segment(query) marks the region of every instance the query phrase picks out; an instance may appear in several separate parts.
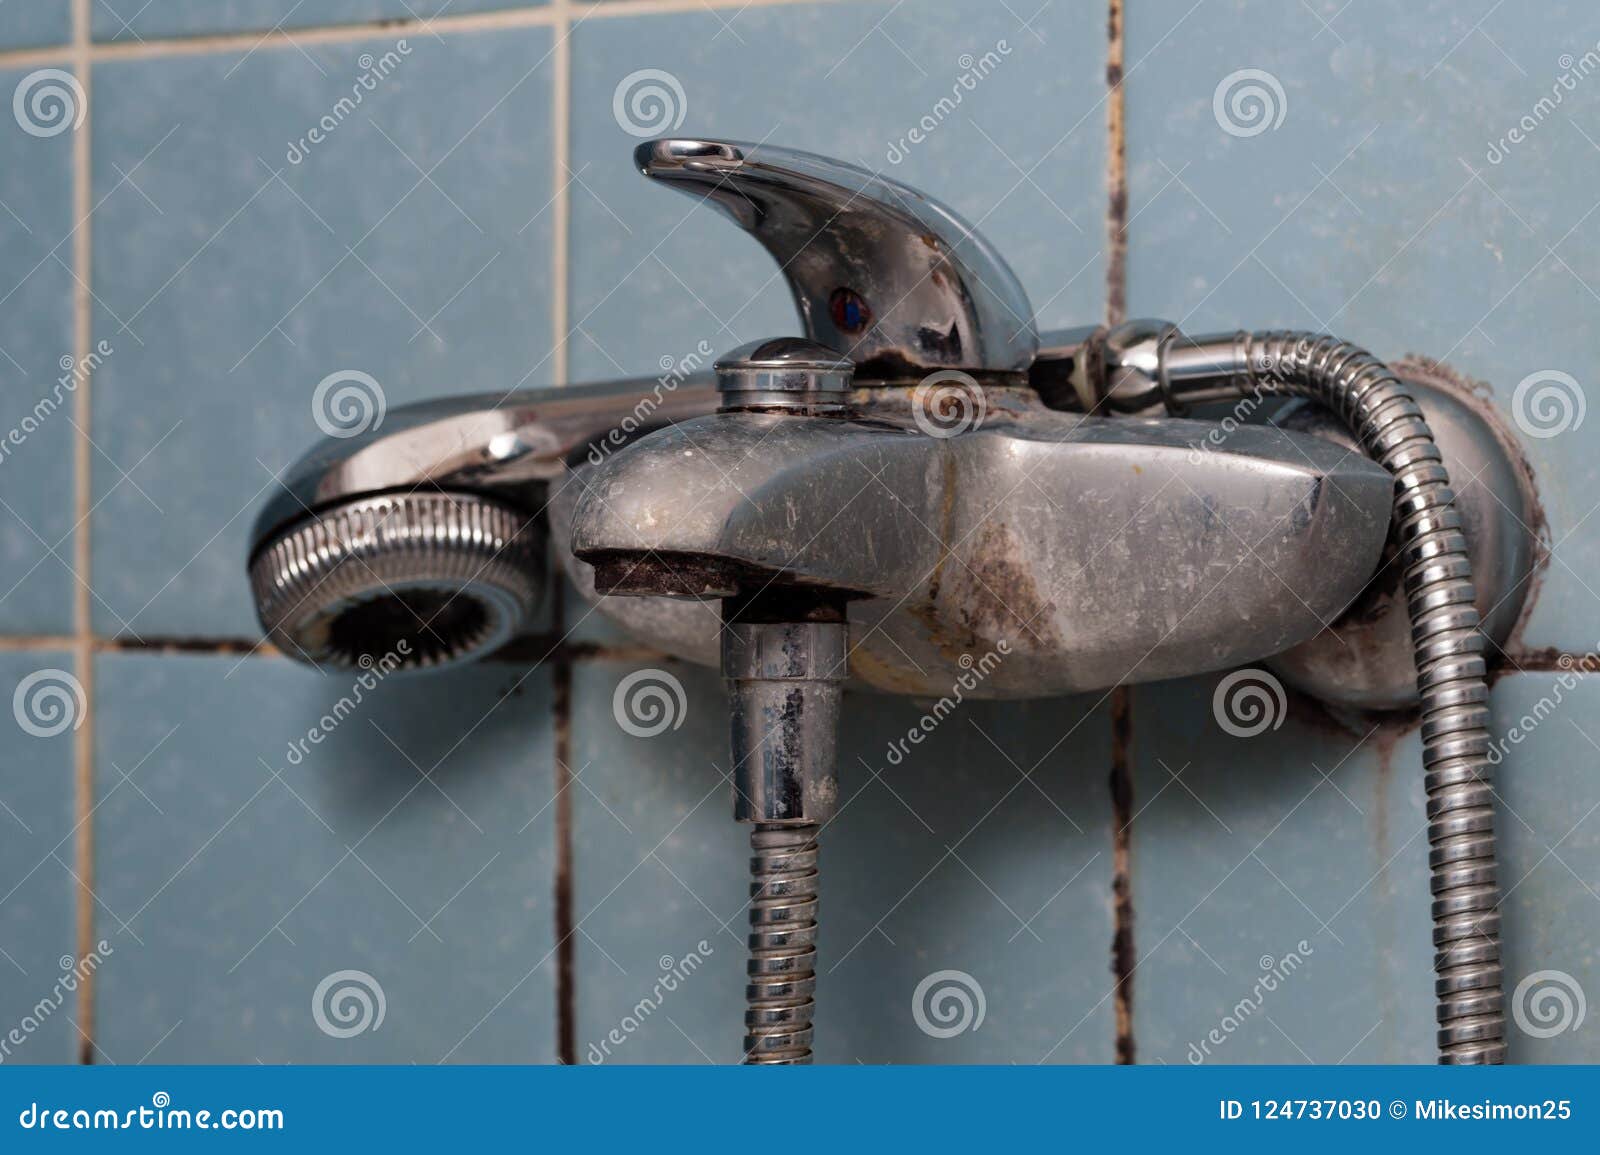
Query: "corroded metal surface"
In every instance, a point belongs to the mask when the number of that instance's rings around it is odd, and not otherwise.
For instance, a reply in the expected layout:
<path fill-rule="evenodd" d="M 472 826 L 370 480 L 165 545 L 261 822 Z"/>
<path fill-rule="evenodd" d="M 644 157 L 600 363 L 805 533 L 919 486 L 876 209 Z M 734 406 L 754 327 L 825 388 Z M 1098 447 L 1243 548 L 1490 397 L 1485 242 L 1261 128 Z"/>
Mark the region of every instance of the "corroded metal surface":
<path fill-rule="evenodd" d="M 1163 678 L 1255 660 L 1308 639 L 1342 611 L 1376 567 L 1387 525 L 1389 478 L 1377 465 L 1323 441 L 1267 428 L 1240 429 L 1221 447 L 1202 449 L 1209 425 L 1177 421 L 1100 420 L 1050 411 L 1024 390 L 987 389 L 979 401 L 983 421 L 953 437 L 931 436 L 918 424 L 915 391 L 874 389 L 870 421 L 728 413 L 681 422 L 589 469 L 556 500 L 558 524 L 572 519 L 575 555 L 597 566 L 602 591 L 597 608 L 649 643 L 695 661 L 715 662 L 715 610 L 684 610 L 682 602 L 640 595 L 693 589 L 709 599 L 772 582 L 834 590 L 850 596 L 851 677 L 875 689 L 941 695 L 984 654 L 1004 654 L 970 697 L 1035 697 Z"/>

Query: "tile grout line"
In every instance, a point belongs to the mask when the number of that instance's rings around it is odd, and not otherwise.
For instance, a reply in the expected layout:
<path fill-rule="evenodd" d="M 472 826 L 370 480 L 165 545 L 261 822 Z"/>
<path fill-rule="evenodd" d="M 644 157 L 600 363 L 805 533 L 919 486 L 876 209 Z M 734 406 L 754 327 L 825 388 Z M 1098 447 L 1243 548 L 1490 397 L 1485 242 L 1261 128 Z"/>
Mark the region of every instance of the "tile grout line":
<path fill-rule="evenodd" d="M 530 655 L 563 656 L 573 662 L 658 662 L 675 660 L 663 651 L 644 645 L 607 642 L 571 641 L 549 632 L 516 638 L 494 653 L 478 660 L 493 664 L 530 664 Z M 270 643 L 251 637 L 173 638 L 146 638 L 138 641 L 122 638 L 90 637 L 89 644 L 92 653 L 133 654 L 164 656 L 229 656 L 284 661 L 290 657 Z M 81 640 L 75 635 L 0 636 L 0 653 L 73 652 Z M 1586 659 L 1600 666 L 1600 654 Z"/>
<path fill-rule="evenodd" d="M 847 0 L 551 0 L 551 4 L 478 13 L 449 14 L 428 18 L 378 19 L 362 22 L 283 29 L 256 29 L 189 36 L 154 37 L 131 42 L 86 40 L 84 47 L 75 43 L 0 50 L 0 68 L 18 68 L 75 62 L 83 51 L 91 61 L 156 59 L 234 50 L 251 51 L 353 41 L 426 29 L 438 33 L 551 26 L 570 21 L 575 11 L 584 19 L 612 19 L 638 15 L 685 13 L 731 8 L 743 13 L 746 9 L 851 2 Z"/>
<path fill-rule="evenodd" d="M 556 1059 L 562 1065 L 577 1065 L 576 1021 L 575 894 L 571 786 L 573 662 L 569 656 L 558 652 L 551 669 L 554 724 L 554 815 L 557 855 L 554 879 L 554 920 L 556 969 Z M 557 621 L 565 620 L 565 586 L 557 581 L 552 592 L 552 613 Z"/>
<path fill-rule="evenodd" d="M 77 959 L 87 958 L 93 949 L 94 915 L 93 767 L 95 722 L 94 643 L 89 594 L 92 535 L 90 525 L 92 508 L 91 399 L 93 362 L 90 358 L 92 319 L 90 291 L 92 212 L 92 66 L 90 56 L 90 0 L 71 0 L 72 70 L 83 90 L 84 120 L 73 132 L 73 215 L 80 223 L 73 240 L 73 352 L 75 368 L 83 370 L 74 401 L 74 514 L 78 528 L 74 536 L 73 563 L 77 576 L 74 592 L 74 662 L 83 690 L 85 706 L 82 722 L 74 731 L 75 864 L 77 877 L 75 922 Z M 78 998 L 79 1064 L 94 1063 L 95 978 L 92 972 L 81 977 Z"/>
<path fill-rule="evenodd" d="M 553 882 L 556 955 L 556 1059 L 559 1064 L 577 1065 L 576 1022 L 575 896 L 571 785 L 573 665 L 570 650 L 558 647 L 551 673 L 554 738 L 554 817 L 556 840 L 556 862 Z M 553 147 L 551 249 L 552 284 L 550 325 L 553 345 L 553 380 L 562 387 L 568 383 L 568 353 L 570 204 L 572 48 L 571 3 L 567 0 L 551 0 L 555 37 L 552 88 Z M 558 630 L 565 619 L 566 585 L 557 574 L 550 584 L 552 624 Z"/>
<path fill-rule="evenodd" d="M 571 786 L 572 712 L 573 665 L 569 658 L 556 658 L 551 673 L 555 721 L 554 762 L 554 819 L 556 830 L 557 856 L 554 879 L 554 929 L 556 936 L 556 1059 L 562 1065 L 577 1065 L 576 1019 L 575 896 Z"/>
<path fill-rule="evenodd" d="M 1132 692 L 1128 686 L 1118 686 L 1111 695 L 1112 752 L 1109 783 L 1112 805 L 1113 871 L 1112 875 L 1113 933 L 1111 945 L 1111 968 L 1114 978 L 1115 1063 L 1135 1064 L 1136 1050 L 1133 1022 L 1133 973 L 1136 962 L 1131 866 L 1133 787 L 1130 754 L 1133 735 Z M 1126 169 L 1124 78 L 1124 0 L 1108 0 L 1107 25 L 1107 196 L 1106 323 L 1120 324 L 1126 315 L 1126 239 L 1128 208 Z"/>
<path fill-rule="evenodd" d="M 1107 98 L 1107 219 L 1106 318 L 1109 325 L 1121 324 L 1126 318 L 1126 272 L 1128 209 L 1126 166 L 1124 75 L 1124 0 L 1108 0 L 1108 39 L 1106 68 Z"/>
<path fill-rule="evenodd" d="M 288 658 L 281 650 L 256 637 L 206 636 L 134 639 L 122 637 L 91 636 L 90 645 L 94 653 L 151 654 L 170 656 L 241 656 L 271 660 Z M 656 662 L 677 660 L 650 646 L 611 642 L 563 641 L 556 633 L 548 632 L 510 641 L 503 650 L 483 657 L 482 662 L 517 665 L 529 654 L 565 654 L 574 664 L 591 661 Z M 1567 672 L 1576 668 L 1583 677 L 1600 674 L 1600 651 L 1567 650 L 1559 647 L 1503 650 L 1489 662 L 1491 675 L 1508 676 L 1531 673 Z M 0 634 L 0 653 L 71 652 L 80 643 L 76 634 L 60 635 Z"/>

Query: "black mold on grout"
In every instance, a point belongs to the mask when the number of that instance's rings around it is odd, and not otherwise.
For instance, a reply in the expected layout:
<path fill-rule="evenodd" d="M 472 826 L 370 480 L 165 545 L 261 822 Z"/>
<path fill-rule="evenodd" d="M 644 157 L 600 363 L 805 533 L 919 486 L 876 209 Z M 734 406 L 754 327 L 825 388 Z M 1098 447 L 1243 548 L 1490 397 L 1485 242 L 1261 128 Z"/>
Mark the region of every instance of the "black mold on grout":
<path fill-rule="evenodd" d="M 571 787 L 573 657 L 570 650 L 563 651 L 558 643 L 552 669 L 554 732 L 554 775 L 557 858 L 553 884 L 557 971 L 556 994 L 556 1054 L 559 1064 L 577 1065 L 576 1021 L 575 896 Z M 552 613 L 556 622 L 564 620 L 564 589 L 558 582 L 552 594 Z"/>
<path fill-rule="evenodd" d="M 572 642 L 552 632 L 516 638 L 481 661 L 492 664 L 521 665 L 559 662 L 677 662 L 673 656 L 647 646 L 584 641 Z M 261 640 L 241 637 L 194 637 L 172 638 L 149 637 L 140 639 L 118 638 L 95 638 L 90 641 L 94 653 L 149 653 L 179 655 L 251 656 L 272 659 L 285 658 L 283 652 Z M 1551 647 L 1494 649 L 1489 656 L 1491 682 L 1522 673 L 1557 672 L 1600 673 L 1600 653 Z M 0 635 L 0 653 L 40 652 L 72 649 L 77 640 L 70 636 L 40 635 Z"/>
<path fill-rule="evenodd" d="M 118 638 L 92 640 L 93 649 L 100 653 L 143 653 L 237 655 L 259 652 L 264 656 L 280 656 L 280 651 L 263 641 L 244 638 L 161 638 L 152 637 L 136 639 Z"/>
<path fill-rule="evenodd" d="M 544 634 L 515 638 L 500 650 L 484 659 L 488 663 L 524 664 L 563 660 L 572 661 L 666 662 L 675 660 L 671 656 L 647 646 L 567 641 L 564 635 Z"/>
<path fill-rule="evenodd" d="M 676 660 L 666 653 L 644 646 L 591 642 L 569 642 L 559 635 L 547 633 L 514 638 L 497 652 L 481 660 L 487 664 L 524 665 L 560 661 L 668 662 Z M 242 637 L 146 637 L 142 638 L 93 638 L 88 642 L 93 653 L 238 656 L 278 659 L 288 656 L 264 640 Z M 66 651 L 74 648 L 79 640 L 71 636 L 41 635 L 0 635 L 0 653 Z"/>
<path fill-rule="evenodd" d="M 1132 741 L 1132 689 L 1125 686 L 1114 691 L 1111 700 L 1112 753 L 1109 781 L 1113 813 L 1113 868 L 1112 889 L 1114 928 L 1111 950 L 1111 968 L 1114 978 L 1115 1062 L 1121 1066 L 1136 1063 L 1136 1047 L 1133 1023 L 1133 974 L 1137 964 L 1134 934 L 1134 914 L 1131 875 L 1131 828 L 1134 812 L 1132 771 L 1130 756 Z"/>

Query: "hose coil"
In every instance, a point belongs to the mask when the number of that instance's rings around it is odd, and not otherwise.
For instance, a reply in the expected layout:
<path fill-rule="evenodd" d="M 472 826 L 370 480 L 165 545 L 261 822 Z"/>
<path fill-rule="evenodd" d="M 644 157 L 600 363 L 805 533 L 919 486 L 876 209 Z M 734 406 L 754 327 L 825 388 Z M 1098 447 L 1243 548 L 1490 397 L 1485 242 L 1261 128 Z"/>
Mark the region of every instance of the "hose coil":
<path fill-rule="evenodd" d="M 1411 391 L 1381 361 L 1349 342 L 1317 333 L 1277 331 L 1239 335 L 1239 351 L 1252 390 L 1308 396 L 1336 413 L 1369 454 L 1395 476 L 1395 530 L 1418 670 L 1430 861 L 1440 1063 L 1484 1064 L 1505 1062 L 1499 899 L 1489 747 L 1486 663 L 1466 543 L 1454 495 L 1438 448 Z"/>

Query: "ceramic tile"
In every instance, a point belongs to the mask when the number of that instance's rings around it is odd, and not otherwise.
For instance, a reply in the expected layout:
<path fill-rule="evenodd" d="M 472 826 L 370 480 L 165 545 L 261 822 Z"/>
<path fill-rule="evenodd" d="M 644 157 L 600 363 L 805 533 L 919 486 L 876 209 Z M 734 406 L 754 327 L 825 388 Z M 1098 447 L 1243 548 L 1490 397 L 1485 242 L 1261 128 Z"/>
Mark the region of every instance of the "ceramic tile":
<path fill-rule="evenodd" d="M 382 413 L 409 400 L 543 383 L 549 375 L 549 83 L 549 31 L 538 28 L 313 47 L 109 64 L 96 70 L 96 286 L 96 334 L 117 346 L 96 383 L 94 430 L 105 457 L 95 463 L 95 627 L 104 634 L 238 636 L 256 633 L 243 569 L 251 522 L 279 472 L 331 429 L 381 422 Z M 331 375 L 355 369 L 377 385 L 358 384 L 365 408 L 315 412 L 316 387 Z M 334 124 L 317 144 L 306 135 L 319 122 Z"/>
<path fill-rule="evenodd" d="M 97 932 L 116 948 L 100 976 L 97 1044 L 115 1061 L 183 1062 L 549 1062 L 554 1058 L 553 769 L 547 678 L 540 672 L 492 664 L 430 679 L 327 674 L 268 658 L 112 656 L 100 660 L 96 784 Z"/>

